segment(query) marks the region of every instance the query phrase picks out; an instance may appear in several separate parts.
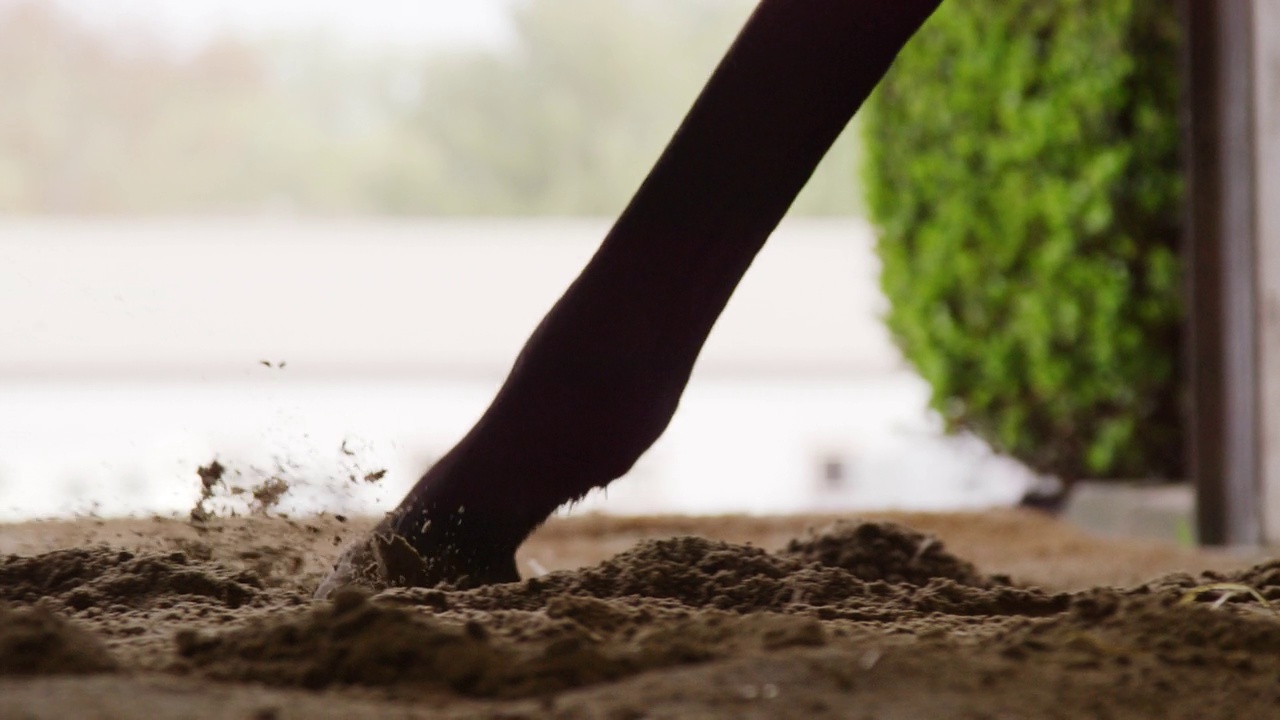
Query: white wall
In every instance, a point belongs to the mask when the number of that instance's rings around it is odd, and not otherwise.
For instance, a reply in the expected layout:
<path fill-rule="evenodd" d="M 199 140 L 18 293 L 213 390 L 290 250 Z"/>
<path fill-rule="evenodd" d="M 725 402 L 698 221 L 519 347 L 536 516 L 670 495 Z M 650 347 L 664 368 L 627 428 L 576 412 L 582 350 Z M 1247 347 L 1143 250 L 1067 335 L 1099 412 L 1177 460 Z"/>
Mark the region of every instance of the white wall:
<path fill-rule="evenodd" d="M 185 512 L 199 492 L 194 469 L 216 457 L 239 473 L 244 486 L 278 474 L 296 486 L 283 510 L 341 509 L 372 512 L 390 507 L 428 464 L 453 444 L 484 409 L 527 334 L 589 256 L 607 226 L 597 221 L 446 223 L 116 222 L 0 221 L 0 514 L 0 519 L 82 512 Z M 867 226 L 849 220 L 785 224 L 761 254 L 713 332 L 670 431 L 626 478 L 581 506 L 618 512 L 756 512 L 883 507 L 939 508 L 1013 502 L 1028 479 L 1020 467 L 993 459 L 979 444 L 942 440 L 925 409 L 924 383 L 905 370 L 877 317 L 883 308 Z M 821 480 L 824 461 L 840 461 L 846 478 L 834 486 Z M 386 468 L 385 480 L 363 483 L 366 472 Z M 262 366 L 258 360 L 287 361 L 285 368 Z"/>
<path fill-rule="evenodd" d="M 495 387 L 486 383 L 393 382 L 385 383 L 293 382 L 264 368 L 260 376 L 246 381 L 0 384 L 0 520 L 94 512 L 105 515 L 189 511 L 200 491 L 195 469 L 216 457 L 241 476 L 230 478 L 246 488 L 276 474 L 295 485 L 281 509 L 288 511 L 376 512 L 390 508 L 426 466 L 462 436 L 486 405 Z M 692 384 L 670 429 L 628 476 L 576 508 L 621 513 L 672 512 L 782 512 L 882 508 L 936 509 L 1004 504 L 1016 501 L 1028 478 L 1017 465 L 996 460 L 980 447 L 939 437 L 922 411 L 925 390 L 918 379 L 905 375 L 866 382 L 803 381 L 771 382 L 699 381 Z M 847 464 L 847 480 L 833 489 L 822 482 L 821 464 L 834 457 Z M 366 472 L 389 470 L 378 484 L 363 482 Z"/>
<path fill-rule="evenodd" d="M 976 441 L 943 438 L 924 409 L 928 389 L 920 379 L 906 372 L 862 380 L 705 380 L 691 386 L 666 436 L 638 464 L 633 473 L 584 506 L 615 512 L 677 511 L 691 513 L 743 512 L 758 513 L 834 511 L 857 509 L 951 509 L 1016 503 L 1031 477 L 1018 464 L 998 459 Z M 825 480 L 824 464 L 837 461 L 844 469 L 837 483 Z"/>

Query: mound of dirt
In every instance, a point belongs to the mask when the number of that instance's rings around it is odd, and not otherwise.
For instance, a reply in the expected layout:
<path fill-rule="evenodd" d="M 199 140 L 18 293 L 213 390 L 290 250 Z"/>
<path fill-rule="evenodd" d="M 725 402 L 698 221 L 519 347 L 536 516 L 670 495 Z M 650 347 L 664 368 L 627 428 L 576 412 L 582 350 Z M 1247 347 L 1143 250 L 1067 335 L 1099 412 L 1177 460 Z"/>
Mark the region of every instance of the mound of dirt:
<path fill-rule="evenodd" d="M 73 611 L 114 606 L 142 609 L 162 600 L 171 606 L 176 599 L 213 602 L 233 609 L 256 600 L 262 588 L 261 580 L 251 572 L 229 570 L 210 563 L 193 563 L 184 552 L 135 554 L 125 550 L 97 547 L 59 550 L 32 557 L 10 556 L 0 561 L 0 601 L 31 603 L 41 600 L 58 603 Z"/>
<path fill-rule="evenodd" d="M 176 635 L 178 654 L 212 677 L 319 688 L 335 684 L 393 685 L 402 683 L 433 684 L 464 692 L 484 691 L 500 656 L 480 626 L 448 624 L 403 609 L 371 605 L 363 593 L 349 588 L 335 594 L 333 601 L 294 617 L 270 618 L 223 635 L 208 635 L 188 630 Z"/>
<path fill-rule="evenodd" d="M 1126 593 L 1101 590 L 1084 593 L 1073 599 L 1070 611 L 1053 619 L 1031 624 L 1008 637 L 1022 639 L 1024 647 L 1060 643 L 1069 646 L 1090 649 L 1126 665 L 1138 655 L 1148 655 L 1163 662 L 1195 665 L 1205 662 L 1204 652 L 1224 653 L 1229 664 L 1234 666 L 1238 655 L 1273 652 L 1280 647 L 1280 619 L 1274 611 L 1245 603 L 1214 608 L 1212 604 L 1192 602 L 1189 595 L 1169 592 L 1149 594 L 1140 591 Z"/>
<path fill-rule="evenodd" d="M 995 615 L 1045 615 L 1064 611 L 1070 598 L 1065 594 L 1050 594 L 1034 588 L 1019 588 L 956 570 L 964 567 L 957 561 L 950 569 L 965 580 L 963 584 L 949 577 L 931 576 L 923 569 L 907 574 L 918 583 L 863 579 L 843 567 L 807 562 L 791 550 L 776 555 L 754 547 L 689 536 L 639 542 L 636 547 L 596 566 L 572 572 L 554 573 L 518 584 L 498 585 L 445 594 L 438 591 L 390 590 L 387 595 L 443 609 L 464 610 L 540 610 L 554 598 L 568 596 L 610 600 L 628 598 L 672 601 L 687 608 L 710 609 L 740 613 L 775 612 L 811 616 L 826 620 L 902 620 L 939 612 L 960 616 Z M 853 526 L 850 531 L 824 538 L 822 547 L 834 557 L 863 557 L 859 570 L 873 578 L 903 578 L 904 559 L 897 553 L 886 553 L 879 568 L 873 564 L 861 534 Z M 915 544 L 912 531 L 876 524 L 874 537 L 882 540 L 901 532 L 894 545 Z M 848 543 L 854 549 L 841 553 L 839 544 Z"/>
<path fill-rule="evenodd" d="M 29 555 L 0 559 L 0 599 L 24 607 L 0 613 L 0 717 L 270 717 L 377 718 L 403 714 L 408 700 L 442 717 L 756 717 L 760 718 L 927 717 L 1107 717 L 1115 719 L 1269 717 L 1280 704 L 1280 619 L 1272 605 L 1280 596 L 1280 561 L 1227 571 L 1168 574 L 1136 585 L 1053 593 L 983 572 L 927 535 L 893 523 L 839 523 L 794 539 L 801 529 L 767 540 L 777 552 L 761 550 L 743 522 L 715 518 L 706 527 L 732 531 L 733 542 L 689 535 L 639 540 L 647 530 L 628 518 L 611 538 L 605 520 L 593 520 L 583 546 L 598 554 L 601 545 L 630 548 L 590 566 L 564 569 L 516 583 L 477 588 L 341 589 L 327 602 L 309 597 L 347 521 L 215 518 L 165 535 L 166 523 L 147 522 L 151 534 L 129 548 L 32 549 Z M 1056 532 L 1079 569 L 1117 562 L 1119 545 L 1084 540 L 1037 516 L 1016 527 L 1000 516 L 977 543 L 958 519 L 936 532 L 978 558 L 1027 547 L 1018 567 L 1034 567 L 1046 578 L 1044 538 Z M 1146 547 L 1132 550 L 1127 569 L 1102 568 L 1101 578 L 1143 576 L 1154 554 Z M 556 554 L 534 542 L 524 551 L 552 565 Z M 122 669 L 101 679 L 46 674 Z"/>
<path fill-rule="evenodd" d="M 333 602 L 294 617 L 274 618 L 222 635 L 183 633 L 178 638 L 179 655 L 211 677 L 314 687 L 335 685 L 440 686 L 468 695 L 509 697 L 538 694 L 614 680 L 656 668 L 793 647 L 822 647 L 828 640 L 820 620 L 897 620 L 943 613 L 955 616 L 1040 616 L 1065 611 L 1069 597 L 996 584 L 936 548 L 925 562 L 897 551 L 882 554 L 883 568 L 873 566 L 875 546 L 921 548 L 923 536 L 898 526 L 874 523 L 869 533 L 852 524 L 812 541 L 832 558 L 861 558 L 858 567 L 874 580 L 866 581 L 843 567 L 810 562 L 797 550 L 775 555 L 757 548 L 688 536 L 641 542 L 632 550 L 596 566 L 510 584 L 471 589 L 399 589 L 384 591 L 371 602 L 354 587 L 339 592 Z"/>
<path fill-rule="evenodd" d="M 12 608 L 0 603 L 0 676 L 9 675 L 83 674 L 115 671 L 117 664 L 104 643 L 94 634 L 43 607 Z"/>
<path fill-rule="evenodd" d="M 600 601 L 581 598 L 558 598 L 546 615 L 552 618 L 574 618 L 567 623 L 551 623 L 535 642 L 515 643 L 512 637 L 495 635 L 477 621 L 434 617 L 373 601 L 357 589 L 344 589 L 335 594 L 333 601 L 292 617 L 268 619 L 222 635 L 182 631 L 176 638 L 178 653 L 195 669 L 213 678 L 315 688 L 343 685 L 389 686 L 404 689 L 445 689 L 480 697 L 517 697 L 537 695 L 614 680 L 650 669 L 703 661 L 743 651 L 825 645 L 823 627 L 815 621 L 767 615 L 750 618 L 719 614 L 646 629 L 640 616 L 616 611 Z M 607 627 L 615 632 L 603 634 L 592 631 Z"/>
<path fill-rule="evenodd" d="M 1203 574 L 1202 578 L 1214 582 L 1233 582 L 1254 588 L 1268 601 L 1273 603 L 1280 602 L 1280 559 L 1274 559 L 1234 573 L 1207 572 Z M 1183 580 L 1182 587 L 1195 581 L 1186 576 L 1181 576 Z"/>
<path fill-rule="evenodd" d="M 958 584 L 976 587 L 990 587 L 995 579 L 980 574 L 974 565 L 949 553 L 938 539 L 895 523 L 839 521 L 821 530 L 811 532 L 807 538 L 793 540 L 780 552 L 782 556 L 842 569 L 863 580 L 924 585 L 936 578 L 948 579 Z"/>

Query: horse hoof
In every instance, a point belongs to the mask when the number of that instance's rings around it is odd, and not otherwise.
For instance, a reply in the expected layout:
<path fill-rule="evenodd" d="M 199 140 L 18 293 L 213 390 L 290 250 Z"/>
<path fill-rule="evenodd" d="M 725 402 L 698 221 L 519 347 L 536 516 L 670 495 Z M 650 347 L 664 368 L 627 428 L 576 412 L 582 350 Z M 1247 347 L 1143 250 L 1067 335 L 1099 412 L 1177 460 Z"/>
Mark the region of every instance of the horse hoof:
<path fill-rule="evenodd" d="M 381 526 L 364 537 L 350 544 L 341 552 L 333 568 L 320 584 L 314 594 L 315 599 L 326 599 L 337 589 L 348 586 L 358 586 L 377 592 L 393 587 L 432 587 L 443 584 L 462 589 L 483 585 L 520 581 L 513 553 L 482 560 L 479 553 L 460 553 L 458 548 L 450 548 L 451 552 L 427 552 L 415 547 L 403 536 Z M 462 562 L 460 555 L 470 558 L 470 562 Z"/>

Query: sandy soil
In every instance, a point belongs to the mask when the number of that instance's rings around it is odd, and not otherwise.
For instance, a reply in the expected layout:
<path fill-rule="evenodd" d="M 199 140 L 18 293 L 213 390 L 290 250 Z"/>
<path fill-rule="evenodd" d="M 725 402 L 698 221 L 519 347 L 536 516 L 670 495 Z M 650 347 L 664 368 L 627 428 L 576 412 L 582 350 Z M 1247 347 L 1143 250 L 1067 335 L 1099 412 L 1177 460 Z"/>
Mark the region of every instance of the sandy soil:
<path fill-rule="evenodd" d="M 1220 718 L 1275 717 L 1280 710 L 1279 561 L 1185 550 L 1165 545 L 1100 540 L 1038 515 L 1007 511 L 978 514 L 898 515 L 842 521 L 828 517 L 728 518 L 582 518 L 552 522 L 526 545 L 519 560 L 526 582 L 471 590 L 342 591 L 330 602 L 311 602 L 310 593 L 343 541 L 371 525 L 367 520 L 257 518 L 50 522 L 0 526 L 0 718 L 536 718 Z"/>

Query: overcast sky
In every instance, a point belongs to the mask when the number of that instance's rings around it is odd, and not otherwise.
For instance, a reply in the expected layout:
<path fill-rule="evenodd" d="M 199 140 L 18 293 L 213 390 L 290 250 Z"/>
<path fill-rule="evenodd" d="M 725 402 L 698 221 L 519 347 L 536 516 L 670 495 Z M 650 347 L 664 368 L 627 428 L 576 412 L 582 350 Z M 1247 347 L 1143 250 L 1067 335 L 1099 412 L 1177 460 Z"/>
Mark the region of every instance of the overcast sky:
<path fill-rule="evenodd" d="M 323 28 L 358 45 L 389 45 L 420 48 L 453 44 L 502 42 L 508 31 L 505 8 L 510 0 L 54 0 L 87 23 L 99 27 L 146 28 L 181 50 L 191 50 L 226 29 L 252 35 Z"/>

